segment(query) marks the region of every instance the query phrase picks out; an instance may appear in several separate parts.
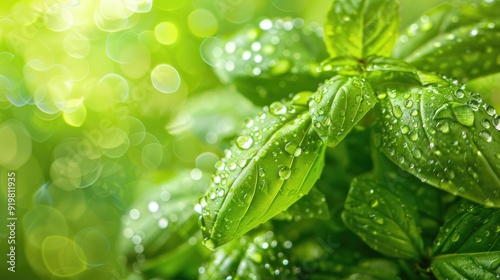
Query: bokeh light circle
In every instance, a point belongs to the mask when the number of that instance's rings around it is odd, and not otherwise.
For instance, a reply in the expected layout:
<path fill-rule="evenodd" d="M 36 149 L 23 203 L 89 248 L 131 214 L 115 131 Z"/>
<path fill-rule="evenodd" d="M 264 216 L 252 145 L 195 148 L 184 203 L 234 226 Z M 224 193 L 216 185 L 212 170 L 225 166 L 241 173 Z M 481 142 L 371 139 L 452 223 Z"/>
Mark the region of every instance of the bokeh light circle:
<path fill-rule="evenodd" d="M 176 92 L 179 88 L 181 84 L 181 78 L 178 72 L 175 68 L 170 65 L 166 64 L 161 64 L 154 69 L 151 74 L 151 80 L 155 88 L 159 91 L 163 93 L 171 93 Z"/>

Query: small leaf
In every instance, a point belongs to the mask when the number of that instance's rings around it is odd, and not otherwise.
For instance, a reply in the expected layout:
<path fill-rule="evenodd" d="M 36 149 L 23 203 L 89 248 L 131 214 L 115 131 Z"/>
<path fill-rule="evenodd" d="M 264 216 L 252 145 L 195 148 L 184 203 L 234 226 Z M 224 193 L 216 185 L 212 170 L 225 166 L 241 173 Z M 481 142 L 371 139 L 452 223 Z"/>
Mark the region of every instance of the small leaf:
<path fill-rule="evenodd" d="M 237 33 L 217 38 L 209 38 L 201 45 L 201 52 L 204 59 L 207 63 L 213 66 L 217 75 L 222 82 L 228 84 L 234 84 L 236 88 L 254 103 L 262 106 L 289 97 L 290 93 L 306 90 L 315 90 L 321 79 L 316 71 L 317 65 L 327 56 L 322 39 L 318 36 L 320 28 L 306 25 L 302 19 L 264 19 L 257 24 L 249 25 Z"/>
<path fill-rule="evenodd" d="M 446 85 L 434 84 L 422 87 L 394 87 L 387 91 L 386 97 L 379 100 L 378 112 L 380 116 L 377 127 L 378 133 L 376 144 L 388 158 L 405 171 L 412 174 L 427 183 L 446 191 L 486 205 L 500 207 L 500 117 L 496 115 L 495 109 L 484 103 L 478 95 L 466 91 L 460 86 L 450 83 Z"/>
<path fill-rule="evenodd" d="M 456 279 L 473 279 L 496 280 L 500 278 L 500 251 L 493 251 L 489 252 L 471 253 L 460 254 L 442 255 L 434 258 L 431 264 L 431 270 L 437 278 L 441 280 Z"/>
<path fill-rule="evenodd" d="M 312 218 L 324 220 L 328 220 L 330 218 L 330 214 L 328 206 L 325 196 L 323 193 L 315 188 L 312 188 L 309 193 L 301 198 L 287 209 L 274 217 L 274 219 L 291 221 L 292 220 L 298 220 L 308 218 Z"/>
<path fill-rule="evenodd" d="M 500 71 L 500 57 L 496 50 L 500 47 L 499 38 L 500 23 L 498 19 L 500 15 L 500 1 L 470 1 L 474 4 L 455 7 L 449 4 L 442 5 L 426 13 L 408 27 L 405 34 L 401 36 L 396 45 L 394 55 L 411 63 L 421 69 L 428 71 L 437 71 L 441 73 L 464 81 L 495 73 Z"/>
<path fill-rule="evenodd" d="M 460 204 L 457 210 L 457 214 L 445 222 L 435 240 L 433 250 L 433 255 L 438 255 L 454 253 L 476 253 L 490 251 L 500 251 L 500 209 L 489 208 L 466 201 Z"/>
<path fill-rule="evenodd" d="M 310 93 L 303 93 L 295 96 L 290 103 L 274 102 L 254 119 L 250 119 L 245 123 L 245 127 L 236 139 L 231 149 L 226 151 L 226 157 L 216 165 L 218 171 L 213 175 L 211 186 L 205 196 L 200 200 L 201 224 L 206 246 L 213 249 L 241 235 L 286 209 L 301 197 L 307 194 L 319 177 L 323 166 L 324 145 L 313 129 L 306 104 Z"/>
<path fill-rule="evenodd" d="M 385 185 L 372 179 L 370 176 L 361 176 L 352 181 L 350 190 L 346 200 L 344 213 L 342 217 L 348 227 L 365 241 L 370 247 L 386 256 L 416 261 L 420 259 L 423 249 L 423 242 L 419 234 L 417 227 L 417 223 L 418 215 L 414 201 L 409 193 L 400 192 L 399 195 L 386 188 Z"/>
<path fill-rule="evenodd" d="M 146 258 L 151 259 L 174 250 L 183 244 L 198 231 L 196 212 L 191 210 L 186 211 L 186 207 L 190 207 L 195 204 L 200 195 L 204 193 L 208 187 L 210 180 L 208 174 L 203 174 L 199 180 L 192 180 L 190 176 L 190 172 L 186 171 L 178 174 L 175 178 L 151 189 L 139 197 L 132 204 L 129 210 L 123 218 L 123 223 L 124 227 L 119 239 L 119 247 L 121 252 L 131 260 L 135 260 L 138 254 L 144 255 Z"/>
<path fill-rule="evenodd" d="M 396 40 L 400 22 L 399 15 L 399 6 L 398 1 L 386 0 L 367 0 L 343 1 L 335 0 L 330 10 L 327 15 L 325 26 L 325 42 L 331 57 L 344 56 L 352 56 L 358 58 L 364 58 L 370 55 L 378 55 L 389 56 L 392 52 Z"/>
<path fill-rule="evenodd" d="M 289 257 L 289 250 L 278 237 L 274 237 L 273 232 L 268 231 L 241 237 L 217 249 L 203 267 L 202 272 L 199 276 L 199 280 L 212 279 L 232 279 L 236 280 L 253 279 L 273 279 L 277 278 L 290 279 L 286 277 L 294 277 L 295 273 L 294 265 Z"/>
<path fill-rule="evenodd" d="M 360 121 L 363 116 L 375 106 L 376 100 L 370 85 L 363 78 L 357 77 L 348 77 L 339 75 L 332 78 L 319 87 L 317 91 L 312 97 L 310 103 L 310 112 L 314 128 L 321 138 L 328 146 L 333 147 L 343 139 L 356 124 Z"/>

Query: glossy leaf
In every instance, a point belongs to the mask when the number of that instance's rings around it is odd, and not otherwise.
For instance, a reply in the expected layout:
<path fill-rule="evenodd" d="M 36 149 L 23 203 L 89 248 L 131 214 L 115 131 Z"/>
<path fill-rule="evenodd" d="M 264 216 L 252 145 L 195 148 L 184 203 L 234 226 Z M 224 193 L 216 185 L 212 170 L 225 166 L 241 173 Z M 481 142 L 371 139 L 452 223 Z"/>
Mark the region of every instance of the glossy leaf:
<path fill-rule="evenodd" d="M 455 7 L 449 4 L 439 6 L 423 15 L 408 27 L 404 35 L 399 38 L 395 50 L 394 55 L 411 63 L 421 69 L 428 71 L 434 71 L 466 81 L 478 77 L 500 72 L 500 64 L 497 50 L 500 46 L 500 1 L 470 1 L 472 4 Z"/>
<path fill-rule="evenodd" d="M 358 58 L 364 58 L 370 55 L 378 55 L 389 56 L 392 52 L 396 40 L 400 22 L 399 17 L 399 8 L 398 1 L 388 0 L 366 0 L 344 1 L 335 0 L 327 15 L 325 26 L 325 42 L 331 57 L 344 56 L 352 56 Z"/>
<path fill-rule="evenodd" d="M 190 172 L 187 171 L 176 174 L 175 178 L 160 185 L 151 188 L 133 202 L 123 219 L 124 227 L 118 243 L 120 250 L 131 260 L 135 260 L 138 254 L 144 255 L 147 259 L 154 258 L 174 250 L 179 247 L 199 230 L 197 223 L 197 216 L 195 211 L 191 210 L 195 204 L 200 195 L 204 194 L 210 183 L 210 176 L 204 173 L 199 180 L 193 180 L 190 176 Z"/>
<path fill-rule="evenodd" d="M 434 274 L 439 280 L 458 279 L 474 279 L 495 280 L 500 278 L 500 251 L 493 251 L 489 252 L 442 255 L 434 258 L 431 264 L 431 269 Z"/>
<path fill-rule="evenodd" d="M 256 118 L 247 120 L 244 128 L 236 139 L 233 146 L 226 152 L 226 156 L 217 165 L 217 170 L 213 177 L 211 186 L 206 194 L 200 201 L 199 209 L 201 216 L 201 224 L 206 246 L 210 248 L 215 248 L 241 235 L 286 209 L 300 198 L 306 195 L 319 177 L 323 166 L 324 145 L 313 129 L 306 104 L 310 93 L 297 94 L 292 101 L 286 103 L 276 102 L 265 108 Z"/>
<path fill-rule="evenodd" d="M 239 91 L 257 105 L 267 105 L 273 101 L 288 98 L 291 93 L 307 90 L 314 91 L 323 78 L 319 78 L 316 69 L 320 61 L 327 57 L 325 48 L 319 33 L 319 28 L 305 24 L 302 19 L 264 19 L 257 24 L 249 25 L 237 33 L 217 38 L 209 38 L 201 46 L 202 55 L 207 63 L 213 66 L 218 77 L 223 83 L 234 84 Z"/>
<path fill-rule="evenodd" d="M 360 121 L 363 116 L 375 106 L 377 100 L 370 85 L 363 78 L 357 77 L 348 77 L 339 75 L 332 78 L 319 87 L 316 93 L 313 95 L 309 104 L 311 117 L 313 121 L 313 127 L 321 138 L 328 146 L 333 147 L 343 139 L 356 124 Z"/>
<path fill-rule="evenodd" d="M 200 280 L 211 279 L 232 279 L 236 280 L 253 279 L 272 279 L 279 278 L 288 279 L 287 277 L 294 277 L 295 270 L 292 261 L 289 257 L 289 247 L 287 248 L 283 242 L 274 236 L 272 231 L 268 231 L 241 237 L 217 249 L 212 255 L 202 268 L 202 272 L 199 277 Z"/>
<path fill-rule="evenodd" d="M 311 218 L 324 220 L 328 220 L 330 217 L 330 213 L 326 199 L 324 194 L 320 191 L 313 187 L 308 194 L 299 199 L 299 200 L 290 206 L 289 208 L 275 216 L 274 219 L 291 221 L 292 220 L 296 221 L 307 218 Z"/>
<path fill-rule="evenodd" d="M 450 83 L 445 85 L 433 84 L 423 87 L 395 87 L 387 92 L 379 102 L 378 110 L 380 117 L 377 127 L 378 132 L 375 141 L 385 155 L 406 172 L 410 173 L 427 183 L 446 191 L 486 205 L 500 207 L 500 117 L 496 115 L 494 108 L 484 103 L 477 94 L 467 92 L 460 86 Z"/>
<path fill-rule="evenodd" d="M 489 208 L 469 202 L 463 202 L 459 206 L 455 215 L 444 224 L 435 240 L 433 250 L 433 255 L 438 255 L 455 253 L 475 253 L 491 251 L 500 251 L 500 209 L 493 208 Z"/>
<path fill-rule="evenodd" d="M 417 226 L 418 215 L 415 202 L 409 193 L 404 193 L 402 189 L 398 194 L 387 188 L 384 184 L 376 181 L 370 176 L 365 176 L 358 177 L 352 181 L 350 190 L 347 197 L 345 205 L 345 209 L 342 217 L 348 228 L 349 228 L 375 250 L 389 257 L 392 257 L 415 261 L 420 259 L 423 249 L 423 243 L 418 231 Z"/>

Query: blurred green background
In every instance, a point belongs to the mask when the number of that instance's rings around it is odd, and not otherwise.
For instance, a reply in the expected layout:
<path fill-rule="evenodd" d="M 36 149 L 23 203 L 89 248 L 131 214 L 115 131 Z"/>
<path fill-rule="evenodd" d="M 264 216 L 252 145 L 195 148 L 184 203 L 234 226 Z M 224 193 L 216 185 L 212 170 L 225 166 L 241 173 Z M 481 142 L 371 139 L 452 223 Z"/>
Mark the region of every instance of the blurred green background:
<path fill-rule="evenodd" d="M 16 172 L 16 273 L 7 271 L 7 230 L 4 224 L 0 228 L 0 279 L 88 279 L 195 278 L 203 259 L 210 252 L 200 244 L 193 208 L 195 201 L 191 198 L 200 196 L 207 187 L 206 181 L 231 138 L 244 118 L 253 115 L 258 109 L 231 88 L 221 84 L 201 55 L 200 47 L 206 39 L 239 30 L 249 23 L 276 17 L 303 18 L 305 22 L 322 27 L 324 14 L 330 4 L 329 0 L 34 0 L 30 1 L 1 1 L 0 6 L 0 199 L 0 221 L 7 220 L 7 175 L 10 170 Z M 403 0 L 401 6 L 403 28 L 418 18 L 420 13 L 443 1 L 433 0 L 417 1 Z M 488 77 L 469 84 L 498 106 L 500 100 L 493 97 L 500 89 L 495 77 Z M 172 179 L 176 180 L 166 185 L 162 182 Z M 193 189 L 186 195 L 185 189 Z"/>

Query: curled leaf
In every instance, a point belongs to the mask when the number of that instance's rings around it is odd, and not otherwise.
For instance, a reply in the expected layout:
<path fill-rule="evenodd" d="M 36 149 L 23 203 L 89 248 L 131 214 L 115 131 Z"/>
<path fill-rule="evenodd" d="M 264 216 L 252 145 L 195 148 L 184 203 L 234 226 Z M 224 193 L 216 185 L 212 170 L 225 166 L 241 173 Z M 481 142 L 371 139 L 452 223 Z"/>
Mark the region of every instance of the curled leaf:
<path fill-rule="evenodd" d="M 324 145 L 312 128 L 312 124 L 306 105 L 310 93 L 297 94 L 292 101 L 286 103 L 278 102 L 273 103 L 256 117 L 245 122 L 245 127 L 235 140 L 231 149 L 227 150 L 224 158 L 216 164 L 217 170 L 212 178 L 212 185 L 197 207 L 201 215 L 200 220 L 206 246 L 212 249 L 242 235 L 248 231 L 286 209 L 301 197 L 307 194 L 321 174 L 323 163 Z"/>
<path fill-rule="evenodd" d="M 313 95 L 309 104 L 311 117 L 313 121 L 313 127 L 321 138 L 328 146 L 333 147 L 342 140 L 361 119 L 364 115 L 374 107 L 376 103 L 376 99 L 371 88 L 370 84 L 360 77 L 350 77 L 337 75 L 332 78 L 319 87 L 316 93 Z"/>

